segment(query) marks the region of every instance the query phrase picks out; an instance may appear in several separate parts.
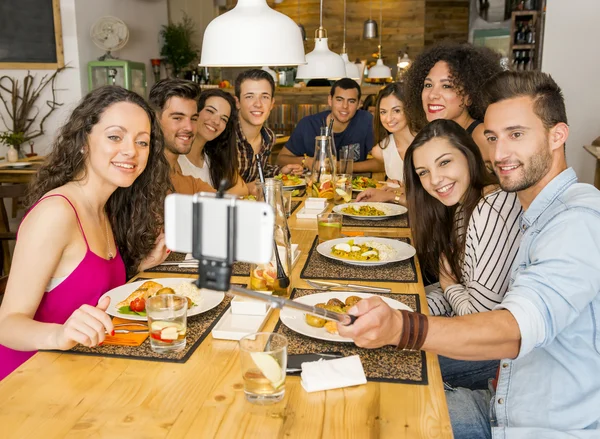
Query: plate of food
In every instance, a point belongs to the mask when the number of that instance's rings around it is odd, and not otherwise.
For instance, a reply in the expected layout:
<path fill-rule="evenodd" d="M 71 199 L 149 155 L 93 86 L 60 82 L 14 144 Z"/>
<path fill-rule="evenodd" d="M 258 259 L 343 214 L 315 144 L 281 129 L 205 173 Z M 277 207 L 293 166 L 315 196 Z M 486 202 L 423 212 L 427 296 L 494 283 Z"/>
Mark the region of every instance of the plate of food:
<path fill-rule="evenodd" d="M 292 308 L 284 307 L 280 313 L 280 319 L 288 328 L 296 332 L 309 337 L 327 341 L 352 343 L 352 339 L 341 337 L 337 332 L 337 327 L 335 322 L 326 320 L 320 318 Z M 366 298 L 375 296 L 377 294 L 357 292 L 325 292 L 306 295 L 293 300 L 301 303 L 313 306 L 322 307 L 334 311 L 343 313 L 348 311 L 355 303 Z M 413 311 L 410 307 L 394 299 L 381 296 L 384 302 L 394 309 Z"/>
<path fill-rule="evenodd" d="M 361 192 L 369 188 L 380 188 L 385 186 L 374 179 L 362 176 L 359 176 L 352 179 L 352 190 L 356 192 Z"/>
<path fill-rule="evenodd" d="M 112 298 L 106 314 L 131 320 L 146 321 L 145 300 L 150 297 L 160 294 L 178 294 L 188 298 L 188 317 L 203 313 L 219 305 L 224 300 L 224 293 L 205 289 L 199 289 L 191 283 L 191 279 L 181 278 L 158 278 L 158 279 L 139 281 L 126 284 L 113 289 L 103 295 Z"/>
<path fill-rule="evenodd" d="M 26 162 L 7 162 L 0 165 L 1 167 L 17 169 L 33 167 L 32 163 Z"/>
<path fill-rule="evenodd" d="M 356 237 L 352 239 L 346 238 L 339 238 L 323 242 L 317 246 L 317 252 L 328 258 L 353 265 L 366 266 L 377 266 L 405 260 L 414 256 L 416 252 L 415 248 L 409 244 L 395 239 L 372 237 Z"/>
<path fill-rule="evenodd" d="M 306 186 L 306 182 L 304 177 L 291 174 L 279 174 L 274 177 L 277 181 L 278 180 L 282 181 L 284 190 L 292 190 L 304 187 Z"/>
<path fill-rule="evenodd" d="M 394 216 L 402 215 L 407 212 L 407 208 L 403 206 L 389 203 L 373 202 L 354 202 L 335 206 L 333 209 L 334 212 L 356 219 L 373 220 L 384 220 Z"/>

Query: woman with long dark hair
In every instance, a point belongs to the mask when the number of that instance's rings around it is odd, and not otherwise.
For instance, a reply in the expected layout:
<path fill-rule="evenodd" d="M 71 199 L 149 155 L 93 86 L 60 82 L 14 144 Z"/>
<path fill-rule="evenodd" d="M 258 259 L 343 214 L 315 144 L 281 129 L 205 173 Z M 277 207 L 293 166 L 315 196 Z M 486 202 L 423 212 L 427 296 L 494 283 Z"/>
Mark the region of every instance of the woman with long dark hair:
<path fill-rule="evenodd" d="M 454 121 L 438 119 L 425 126 L 415 138 L 405 154 L 405 180 L 408 211 L 414 243 L 420 263 L 427 270 L 439 276 L 439 288 L 428 293 L 428 302 L 431 313 L 435 315 L 460 315 L 490 310 L 501 301 L 508 288 L 510 269 L 517 252 L 520 238 L 518 220 L 521 210 L 516 194 L 502 191 L 497 184 L 497 179 L 487 171 L 478 147 L 462 127 Z"/>
<path fill-rule="evenodd" d="M 238 169 L 237 150 L 234 126 L 237 115 L 235 100 L 232 95 L 219 89 L 207 89 L 200 94 L 198 105 L 199 113 L 197 124 L 198 130 L 191 151 L 186 155 L 180 155 L 178 161 L 184 175 L 190 175 L 207 182 L 217 189 L 221 180 L 226 179 L 229 183 L 229 193 L 248 195 L 248 188 L 239 174 Z"/>
<path fill-rule="evenodd" d="M 117 86 L 106 86 L 93 91 L 83 98 L 59 133 L 52 150 L 31 186 L 28 201 L 30 207 L 20 226 L 8 283 L 0 312 L 0 380 L 40 349 L 68 350 L 78 343 L 91 347 L 98 345 L 114 329 L 110 318 L 105 312 L 110 302 L 108 298 L 98 301 L 102 294 L 126 282 L 126 271 L 133 273 L 158 264 L 164 260 L 167 254 L 162 233 L 164 197 L 170 189 L 169 168 L 163 153 L 162 134 L 154 112 L 139 95 Z"/>

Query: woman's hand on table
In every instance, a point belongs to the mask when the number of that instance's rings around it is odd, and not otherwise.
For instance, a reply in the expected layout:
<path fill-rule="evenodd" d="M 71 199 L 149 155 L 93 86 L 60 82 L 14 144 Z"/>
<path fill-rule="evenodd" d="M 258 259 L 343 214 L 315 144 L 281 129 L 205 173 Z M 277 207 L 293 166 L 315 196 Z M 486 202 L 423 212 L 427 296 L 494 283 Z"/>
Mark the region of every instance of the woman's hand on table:
<path fill-rule="evenodd" d="M 347 326 L 337 323 L 339 334 L 343 337 L 351 338 L 357 346 L 365 348 L 377 348 L 388 345 L 392 345 L 397 346 L 400 340 L 403 322 L 401 313 L 393 309 L 388 305 L 379 297 L 371 297 L 360 301 L 347 312 L 347 313 L 358 317 L 354 324 Z"/>
<path fill-rule="evenodd" d="M 368 188 L 357 195 L 356 200 L 358 202 L 362 201 L 365 202 L 393 202 L 395 198 L 395 193 L 391 191 L 372 188 Z"/>
<path fill-rule="evenodd" d="M 155 246 L 151 252 L 143 259 L 138 268 L 139 273 L 145 270 L 158 265 L 165 261 L 170 252 L 166 247 L 165 240 L 165 236 L 164 232 L 161 232 L 155 241 Z"/>
<path fill-rule="evenodd" d="M 67 350 L 79 344 L 89 347 L 97 346 L 103 342 L 107 333 L 112 333 L 114 329 L 111 319 L 105 312 L 110 303 L 110 297 L 105 297 L 101 299 L 96 307 L 91 306 L 86 304 L 75 310 L 63 325 L 59 325 L 54 335 L 54 344 L 56 349 L 63 350 Z"/>
<path fill-rule="evenodd" d="M 301 175 L 303 174 L 303 166 L 299 164 L 288 164 L 279 169 L 282 174 L 286 174 Z"/>

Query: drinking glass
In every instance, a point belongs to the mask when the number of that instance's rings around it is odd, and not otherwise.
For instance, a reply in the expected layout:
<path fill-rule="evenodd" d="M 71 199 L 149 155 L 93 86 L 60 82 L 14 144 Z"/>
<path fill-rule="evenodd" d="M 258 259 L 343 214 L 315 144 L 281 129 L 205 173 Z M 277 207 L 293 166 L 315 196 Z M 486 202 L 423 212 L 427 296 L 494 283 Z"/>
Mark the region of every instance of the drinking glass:
<path fill-rule="evenodd" d="M 317 216 L 318 232 L 319 242 L 323 242 L 339 238 L 341 237 L 342 223 L 342 215 L 338 213 L 322 213 Z"/>
<path fill-rule="evenodd" d="M 346 145 L 341 147 L 338 153 L 339 157 L 337 169 L 338 173 L 343 174 L 348 174 L 352 175 L 353 173 L 354 152 L 353 145 Z"/>
<path fill-rule="evenodd" d="M 146 310 L 147 314 L 151 348 L 154 352 L 161 353 L 175 352 L 183 350 L 186 345 L 187 311 L 188 307 L 188 301 L 186 297 L 172 294 L 160 295 L 151 297 L 146 300 Z"/>
<path fill-rule="evenodd" d="M 285 384 L 287 361 L 287 350 L 288 342 L 286 336 L 269 332 L 262 332 L 248 335 L 239 340 L 241 369 L 246 399 L 251 403 L 264 404 L 274 403 L 282 400 L 285 392 Z"/>
<path fill-rule="evenodd" d="M 283 198 L 283 206 L 286 217 L 287 219 L 291 215 L 292 195 L 293 191 L 289 190 L 284 190 L 282 194 Z"/>
<path fill-rule="evenodd" d="M 352 174 L 338 174 L 336 180 L 334 196 L 334 204 L 342 204 L 350 202 L 352 197 Z"/>

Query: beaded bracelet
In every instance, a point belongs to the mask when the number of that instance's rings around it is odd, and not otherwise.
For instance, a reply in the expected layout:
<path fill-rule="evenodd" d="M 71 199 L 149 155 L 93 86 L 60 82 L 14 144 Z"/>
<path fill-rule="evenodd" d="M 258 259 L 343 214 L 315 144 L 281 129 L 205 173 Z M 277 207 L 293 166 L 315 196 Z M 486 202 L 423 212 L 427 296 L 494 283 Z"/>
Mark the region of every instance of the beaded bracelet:
<path fill-rule="evenodd" d="M 397 344 L 398 349 L 402 350 L 419 351 L 425 342 L 428 330 L 428 318 L 423 314 L 415 312 L 410 312 L 402 309 L 400 312 L 403 318 L 403 324 L 402 331 L 398 345 Z"/>

